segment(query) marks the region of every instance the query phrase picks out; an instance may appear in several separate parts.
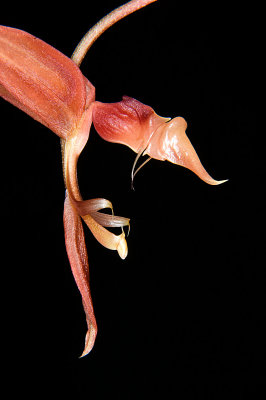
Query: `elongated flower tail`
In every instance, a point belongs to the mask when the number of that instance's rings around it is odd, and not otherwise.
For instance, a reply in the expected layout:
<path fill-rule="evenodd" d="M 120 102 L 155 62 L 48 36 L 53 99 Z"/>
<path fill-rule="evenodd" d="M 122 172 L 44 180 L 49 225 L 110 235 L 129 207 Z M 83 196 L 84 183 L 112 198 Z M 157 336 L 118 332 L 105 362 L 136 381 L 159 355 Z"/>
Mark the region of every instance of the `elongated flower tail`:
<path fill-rule="evenodd" d="M 195 173 L 201 179 L 208 184 L 217 185 L 226 181 L 215 181 L 207 172 L 202 165 L 196 152 L 186 134 L 187 122 L 181 117 L 177 117 L 173 119 L 160 117 L 156 114 L 152 108 L 132 98 L 124 96 L 122 101 L 115 103 L 105 103 L 95 102 L 93 106 L 92 115 L 92 119 L 96 130 L 103 139 L 115 143 L 120 143 L 128 146 L 134 151 L 138 153 L 137 160 L 142 153 L 158 160 L 166 160 L 189 169 Z"/>
<path fill-rule="evenodd" d="M 73 275 L 81 295 L 88 328 L 85 341 L 85 347 L 82 356 L 88 354 L 91 350 L 95 342 L 97 331 L 97 326 L 93 308 L 89 280 L 89 267 L 82 223 L 80 217 L 72 205 L 68 195 L 66 195 L 64 210 L 64 218 L 65 240 L 67 252 Z"/>
<path fill-rule="evenodd" d="M 38 121 L 49 128 L 59 136 L 66 139 L 71 132 L 76 128 L 85 110 L 94 99 L 95 93 L 94 88 L 81 72 L 73 61 L 51 46 L 30 34 L 20 30 L 4 26 L 0 26 L 0 96 L 25 112 Z"/>

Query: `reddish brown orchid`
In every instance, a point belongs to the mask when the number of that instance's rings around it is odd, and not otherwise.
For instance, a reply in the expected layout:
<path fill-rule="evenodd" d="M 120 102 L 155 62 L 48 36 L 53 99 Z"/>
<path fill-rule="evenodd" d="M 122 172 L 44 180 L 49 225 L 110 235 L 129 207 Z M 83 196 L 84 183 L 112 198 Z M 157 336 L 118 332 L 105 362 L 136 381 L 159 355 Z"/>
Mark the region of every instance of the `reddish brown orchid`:
<path fill-rule="evenodd" d="M 64 212 L 64 221 L 66 248 L 73 274 L 81 294 L 88 327 L 83 355 L 87 355 L 94 345 L 97 332 L 97 327 L 93 309 L 89 283 L 89 273 L 88 260 L 83 231 L 82 218 L 97 240 L 105 247 L 117 251 L 123 260 L 127 255 L 127 245 L 123 229 L 121 235 L 116 235 L 105 228 L 112 227 L 123 227 L 129 225 L 129 218 L 114 216 L 111 201 L 100 198 L 84 201 L 79 190 L 77 178 L 77 162 L 80 154 L 87 142 L 92 122 L 100 136 L 107 141 L 125 144 L 138 154 L 131 173 L 133 178 L 136 163 L 139 157 L 146 154 L 151 158 L 166 160 L 190 169 L 206 182 L 213 185 L 224 182 L 212 179 L 202 166 L 196 153 L 185 133 L 186 123 L 183 118 L 178 117 L 171 120 L 159 116 L 149 107 L 132 98 L 124 97 L 121 102 L 109 104 L 95 102 L 95 87 L 84 77 L 78 67 L 91 45 L 106 29 L 125 16 L 157 0 L 133 0 L 110 13 L 94 26 L 82 40 L 72 56 L 72 60 L 41 40 L 23 31 L 4 26 L 0 26 L 0 96 L 22 110 L 57 134 L 61 139 L 64 178 L 66 189 Z M 109 207 L 113 214 L 106 214 L 98 211 Z"/>

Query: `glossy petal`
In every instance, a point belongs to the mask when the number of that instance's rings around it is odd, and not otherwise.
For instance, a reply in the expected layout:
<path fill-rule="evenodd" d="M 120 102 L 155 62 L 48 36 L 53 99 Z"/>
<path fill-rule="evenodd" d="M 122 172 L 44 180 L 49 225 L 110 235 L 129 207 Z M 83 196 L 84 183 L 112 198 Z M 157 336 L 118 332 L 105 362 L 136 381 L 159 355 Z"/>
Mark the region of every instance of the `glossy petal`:
<path fill-rule="evenodd" d="M 153 134 L 144 153 L 148 155 L 152 158 L 164 161 L 166 160 L 189 169 L 195 173 L 201 179 L 205 182 L 211 185 L 217 185 L 225 182 L 225 180 L 217 181 L 210 176 L 202 165 L 196 152 L 186 134 L 187 122 L 181 117 L 177 117 L 169 122 L 160 126 Z"/>

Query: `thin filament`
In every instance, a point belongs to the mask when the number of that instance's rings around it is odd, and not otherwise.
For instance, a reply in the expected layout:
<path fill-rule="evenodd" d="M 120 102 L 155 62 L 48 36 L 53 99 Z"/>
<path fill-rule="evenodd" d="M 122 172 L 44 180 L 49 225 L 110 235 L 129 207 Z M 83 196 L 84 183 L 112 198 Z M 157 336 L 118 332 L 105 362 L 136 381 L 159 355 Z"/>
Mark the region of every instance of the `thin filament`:
<path fill-rule="evenodd" d="M 135 170 L 136 165 L 141 155 L 143 155 L 143 154 L 146 149 L 141 148 L 138 152 L 138 153 L 135 159 L 132 167 L 131 176 L 131 189 L 134 190 L 134 188 L 133 184 L 134 178 L 139 171 L 147 162 L 151 160 L 151 157 L 148 158 Z"/>
<path fill-rule="evenodd" d="M 133 175 L 132 180 L 133 182 L 133 180 L 136 175 L 145 164 L 149 162 L 152 158 L 150 157 L 148 157 L 136 170 Z"/>

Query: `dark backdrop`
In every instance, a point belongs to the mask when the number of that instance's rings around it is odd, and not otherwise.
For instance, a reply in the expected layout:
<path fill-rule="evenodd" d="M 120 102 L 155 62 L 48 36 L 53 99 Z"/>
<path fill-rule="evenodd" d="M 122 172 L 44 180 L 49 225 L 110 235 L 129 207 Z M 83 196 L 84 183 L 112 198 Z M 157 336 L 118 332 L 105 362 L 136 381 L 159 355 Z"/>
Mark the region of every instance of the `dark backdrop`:
<path fill-rule="evenodd" d="M 208 186 L 186 169 L 153 160 L 135 177 L 135 191 L 130 190 L 130 174 L 135 155 L 128 148 L 104 142 L 92 128 L 90 139 L 80 159 L 78 168 L 81 190 L 84 198 L 103 197 L 112 200 L 116 214 L 131 217 L 128 258 L 123 262 L 115 253 L 102 248 L 86 229 L 92 293 L 99 332 L 93 352 L 82 360 L 78 358 L 82 351 L 86 326 L 79 293 L 74 282 L 65 251 L 62 219 L 64 192 L 61 168 L 59 139 L 47 129 L 2 100 L 0 104 L 2 160 L 1 187 L 2 213 L 2 315 L 1 322 L 4 374 L 12 399 L 24 393 L 29 400 L 44 395 L 57 399 L 102 399 L 112 397 L 118 399 L 152 398 L 159 394 L 165 399 L 242 399 L 245 393 L 250 398 L 265 398 L 265 250 L 263 182 L 265 174 L 262 152 L 263 131 L 258 130 L 257 98 L 260 92 L 260 9 L 247 4 L 235 9 L 228 3 L 216 3 L 211 7 L 193 2 L 160 1 L 124 19 L 109 30 L 94 44 L 81 67 L 83 74 L 96 86 L 96 99 L 106 102 L 119 101 L 125 93 L 153 107 L 159 115 L 172 117 L 182 115 L 188 122 L 187 133 L 207 170 L 216 179 L 230 179 L 218 187 Z M 30 2 L 17 5 L 7 3 L 1 13 L 1 24 L 23 29 L 39 37 L 69 56 L 85 32 L 104 15 L 123 2 L 114 0 L 94 2 L 51 4 L 34 5 Z M 261 388 L 264 396 L 258 397 Z"/>

